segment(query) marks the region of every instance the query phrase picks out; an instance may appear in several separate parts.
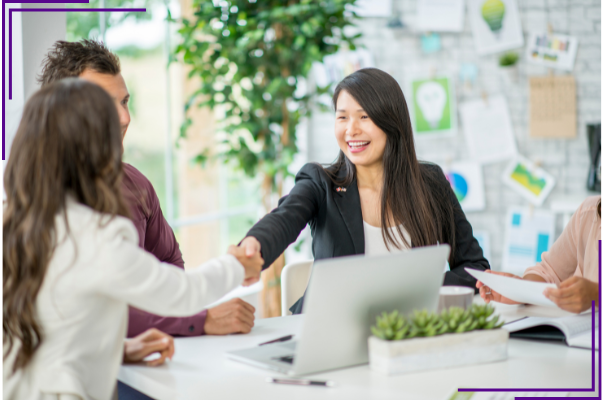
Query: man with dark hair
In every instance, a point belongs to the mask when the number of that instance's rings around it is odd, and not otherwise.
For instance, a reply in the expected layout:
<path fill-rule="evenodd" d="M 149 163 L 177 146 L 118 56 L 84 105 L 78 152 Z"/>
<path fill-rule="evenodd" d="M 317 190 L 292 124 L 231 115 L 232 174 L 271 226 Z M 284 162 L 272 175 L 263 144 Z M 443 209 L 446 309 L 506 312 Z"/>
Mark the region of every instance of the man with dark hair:
<path fill-rule="evenodd" d="M 118 111 L 123 137 L 126 133 L 130 122 L 128 103 L 130 96 L 121 72 L 119 58 L 107 49 L 104 44 L 91 40 L 85 40 L 78 42 L 57 41 L 43 61 L 41 74 L 38 80 L 43 86 L 67 77 L 78 77 L 97 84 L 108 92 L 114 101 Z M 123 195 L 130 204 L 131 218 L 138 232 L 139 238 L 139 246 L 156 256 L 160 261 L 169 263 L 184 269 L 184 261 L 173 232 L 162 213 L 157 195 L 150 181 L 139 171 L 131 165 L 124 163 L 124 174 L 122 186 Z M 129 307 L 128 337 L 133 337 L 151 328 L 155 328 L 171 335 L 186 336 L 193 336 L 209 334 L 249 333 L 254 323 L 254 307 L 240 299 L 235 299 L 193 316 L 184 318 L 162 317 Z"/>

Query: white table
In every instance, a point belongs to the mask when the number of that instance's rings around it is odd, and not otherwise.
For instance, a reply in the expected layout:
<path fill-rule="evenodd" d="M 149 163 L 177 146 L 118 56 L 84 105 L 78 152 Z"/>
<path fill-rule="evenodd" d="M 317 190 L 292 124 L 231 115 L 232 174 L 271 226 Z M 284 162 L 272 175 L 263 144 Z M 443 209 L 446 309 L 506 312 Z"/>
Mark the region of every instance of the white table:
<path fill-rule="evenodd" d="M 507 361 L 451 369 L 437 370 L 405 375 L 387 376 L 372 371 L 365 365 L 311 375 L 311 378 L 336 381 L 337 386 L 332 388 L 291 386 L 266 383 L 264 378 L 280 374 L 229 360 L 223 355 L 226 351 L 251 347 L 263 342 L 289 334 L 296 334 L 300 328 L 303 316 L 283 317 L 257 320 L 252 332 L 246 335 L 212 336 L 189 338 L 179 338 L 175 340 L 176 351 L 173 360 L 165 365 L 154 368 L 142 366 L 122 366 L 118 375 L 119 380 L 156 399 L 267 399 L 291 400 L 302 399 L 425 399 L 443 399 L 456 388 L 591 388 L 591 351 L 567 347 L 564 343 L 538 342 L 510 338 Z M 497 311 L 507 320 L 526 315 L 555 316 L 567 315 L 563 311 L 533 306 L 515 306 L 497 305 Z M 592 391 L 575 394 L 581 396 L 596 396 Z M 596 351 L 596 367 L 599 355 Z"/>

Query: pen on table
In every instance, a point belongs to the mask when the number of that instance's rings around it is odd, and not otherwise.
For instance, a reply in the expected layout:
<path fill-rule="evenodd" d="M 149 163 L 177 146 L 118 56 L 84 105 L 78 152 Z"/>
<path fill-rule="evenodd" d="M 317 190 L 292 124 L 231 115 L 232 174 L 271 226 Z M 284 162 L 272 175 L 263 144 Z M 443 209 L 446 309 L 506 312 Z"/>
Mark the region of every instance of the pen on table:
<path fill-rule="evenodd" d="M 270 383 L 285 384 L 297 385 L 310 386 L 320 386 L 331 387 L 335 386 L 335 382 L 331 381 L 317 381 L 305 379 L 299 379 L 277 378 L 270 378 L 270 377 L 265 380 Z"/>
<path fill-rule="evenodd" d="M 258 345 L 260 346 L 264 345 L 278 342 L 282 342 L 287 341 L 293 338 L 294 335 L 288 335 L 276 339 L 261 343 Z"/>

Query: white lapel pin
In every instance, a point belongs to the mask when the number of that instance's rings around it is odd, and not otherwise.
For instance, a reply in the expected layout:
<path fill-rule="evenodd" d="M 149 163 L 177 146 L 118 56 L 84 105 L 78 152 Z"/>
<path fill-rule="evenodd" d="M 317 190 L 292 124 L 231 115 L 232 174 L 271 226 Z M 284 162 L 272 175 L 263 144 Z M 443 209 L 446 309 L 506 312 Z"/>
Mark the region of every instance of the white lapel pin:
<path fill-rule="evenodd" d="M 341 187 L 337 187 L 336 190 L 338 192 L 346 192 L 346 188 Z"/>

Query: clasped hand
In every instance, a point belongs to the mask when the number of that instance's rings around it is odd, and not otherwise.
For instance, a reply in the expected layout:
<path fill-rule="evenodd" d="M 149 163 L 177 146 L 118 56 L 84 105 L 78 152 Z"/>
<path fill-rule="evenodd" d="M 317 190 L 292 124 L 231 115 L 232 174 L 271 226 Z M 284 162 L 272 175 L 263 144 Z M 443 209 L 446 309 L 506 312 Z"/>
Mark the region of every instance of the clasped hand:
<path fill-rule="evenodd" d="M 598 306 L 598 284 L 581 277 L 573 276 L 561 282 L 558 288 L 546 288 L 543 294 L 560 308 L 566 311 L 575 313 L 579 313 L 589 309 L 593 299 Z M 498 293 L 479 281 L 475 284 L 479 291 L 481 298 L 487 303 L 494 301 L 506 304 L 521 304 Z M 523 278 L 509 273 L 486 270 L 486 272 L 498 275 L 519 279 Z M 523 279 L 534 281 L 546 282 L 539 275 L 529 274 Z"/>
<path fill-rule="evenodd" d="M 260 243 L 253 237 L 246 237 L 239 246 L 230 245 L 227 253 L 235 256 L 245 269 L 245 278 L 242 286 L 249 286 L 259 281 L 264 261 L 260 253 Z"/>

